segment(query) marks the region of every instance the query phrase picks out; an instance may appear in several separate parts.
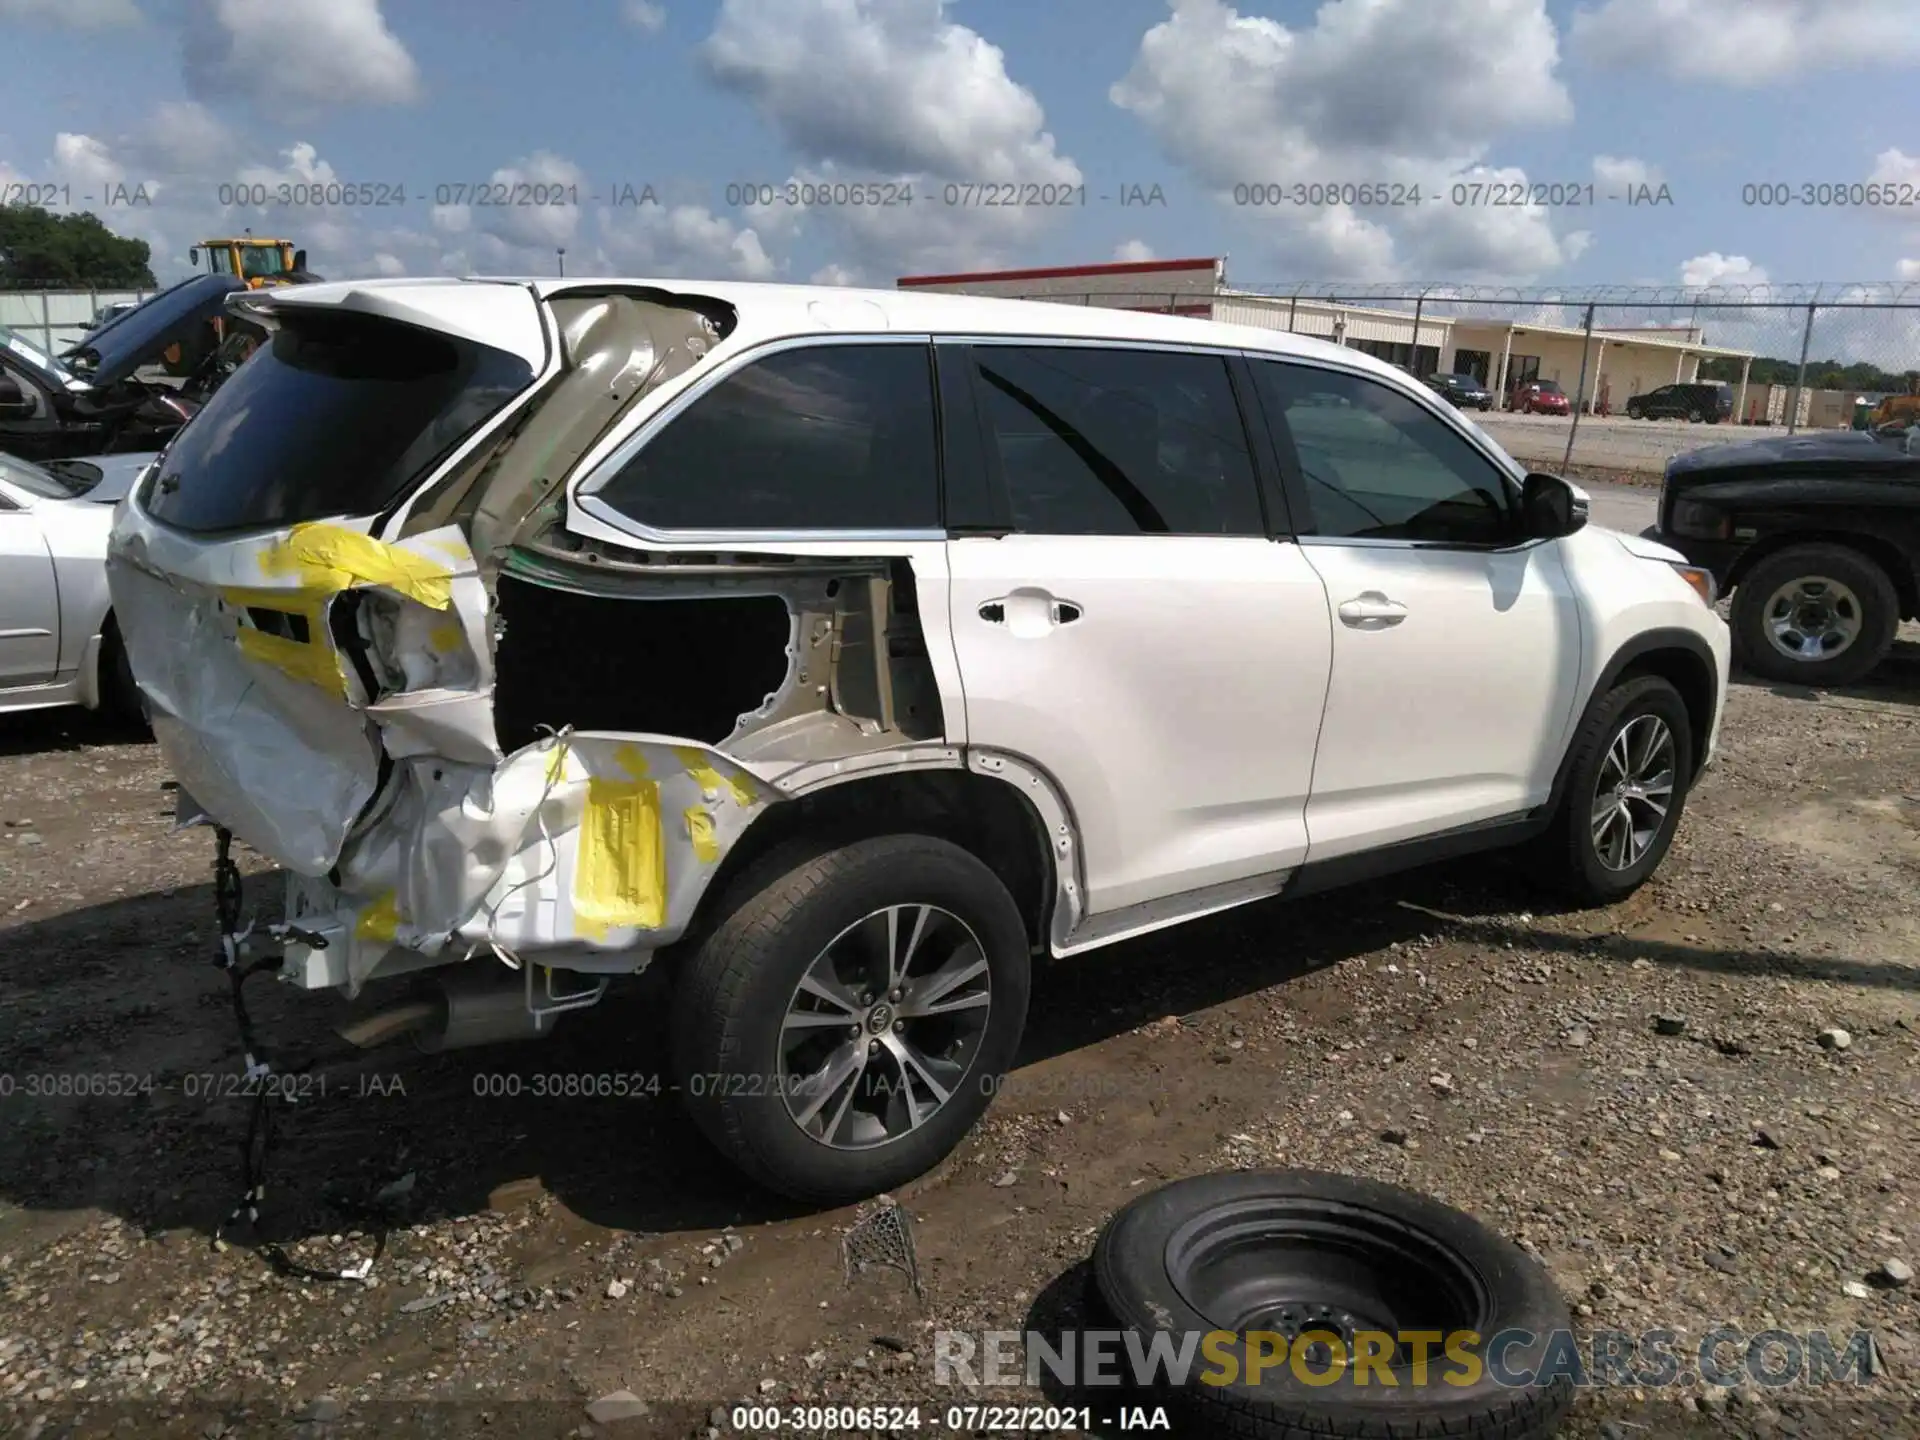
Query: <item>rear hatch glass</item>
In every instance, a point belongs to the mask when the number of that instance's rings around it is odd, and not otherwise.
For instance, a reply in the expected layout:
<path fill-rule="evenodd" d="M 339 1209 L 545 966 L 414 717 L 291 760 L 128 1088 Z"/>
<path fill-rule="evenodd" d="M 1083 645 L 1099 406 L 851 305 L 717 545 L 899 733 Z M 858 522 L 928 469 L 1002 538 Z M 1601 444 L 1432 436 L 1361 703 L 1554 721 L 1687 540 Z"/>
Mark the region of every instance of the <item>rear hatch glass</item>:
<path fill-rule="evenodd" d="M 279 527 L 331 517 L 376 515 L 401 499 L 463 441 L 533 382 L 533 371 L 524 358 L 471 340 L 364 314 L 318 312 L 286 315 L 274 335 L 217 392 L 168 449 L 161 473 L 142 503 L 153 519 L 178 530 L 206 534 Z"/>

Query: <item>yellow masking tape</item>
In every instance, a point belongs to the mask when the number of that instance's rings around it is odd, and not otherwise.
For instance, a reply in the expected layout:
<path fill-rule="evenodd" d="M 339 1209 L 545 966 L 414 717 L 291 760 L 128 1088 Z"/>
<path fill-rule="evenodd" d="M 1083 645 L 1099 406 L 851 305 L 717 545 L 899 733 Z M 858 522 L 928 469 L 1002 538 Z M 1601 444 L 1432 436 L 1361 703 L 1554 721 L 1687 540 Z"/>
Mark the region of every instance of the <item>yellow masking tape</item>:
<path fill-rule="evenodd" d="M 731 789 L 735 802 L 743 806 L 751 805 L 756 797 L 751 784 L 745 776 L 724 776 L 713 766 L 705 752 L 689 747 L 676 747 L 674 753 L 686 768 L 688 773 L 704 791 L 718 792 L 724 789 Z"/>
<path fill-rule="evenodd" d="M 463 643 L 464 633 L 456 621 L 447 621 L 435 626 L 429 633 L 429 642 L 435 649 L 445 652 L 458 650 Z"/>
<path fill-rule="evenodd" d="M 356 938 L 390 943 L 395 940 L 400 922 L 396 893 L 390 890 L 360 914 L 355 929 Z"/>
<path fill-rule="evenodd" d="M 328 637 L 327 596 L 313 597 L 290 591 L 241 587 L 223 587 L 219 593 L 226 604 L 238 611 L 261 609 L 302 621 L 306 636 L 304 640 L 255 628 L 238 627 L 235 640 L 242 653 L 345 699 L 350 693 L 345 669 Z"/>
<path fill-rule="evenodd" d="M 450 568 L 404 549 L 336 525 L 313 523 L 296 526 L 284 540 L 258 558 L 263 575 L 296 577 L 302 588 L 332 595 L 362 584 L 389 588 L 433 609 L 446 610 L 452 605 L 452 582 Z"/>
<path fill-rule="evenodd" d="M 292 677 L 343 698 L 349 694 L 347 679 L 335 652 L 327 646 L 302 642 L 256 629 L 242 628 L 236 632 L 236 642 L 241 652 L 251 658 L 274 667 Z"/>
<path fill-rule="evenodd" d="M 690 806 L 683 812 L 694 854 L 700 861 L 710 863 L 719 859 L 719 847 L 711 814 L 699 806 Z"/>
<path fill-rule="evenodd" d="M 618 746 L 613 755 L 613 760 L 631 779 L 646 779 L 650 773 L 648 763 L 644 754 L 637 746 L 629 742 Z"/>
<path fill-rule="evenodd" d="M 648 779 L 612 780 L 593 778 L 589 782 L 571 891 L 576 925 L 581 933 L 604 940 L 607 930 L 618 927 L 659 928 L 666 920 L 666 859 L 657 783 Z"/>

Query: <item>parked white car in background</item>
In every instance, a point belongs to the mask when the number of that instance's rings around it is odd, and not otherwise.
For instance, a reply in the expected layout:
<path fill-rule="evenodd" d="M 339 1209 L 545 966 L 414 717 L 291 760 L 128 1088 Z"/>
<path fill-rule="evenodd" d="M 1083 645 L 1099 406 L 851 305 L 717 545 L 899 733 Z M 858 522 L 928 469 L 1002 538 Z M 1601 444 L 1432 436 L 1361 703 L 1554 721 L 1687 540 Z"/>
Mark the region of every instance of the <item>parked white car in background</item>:
<path fill-rule="evenodd" d="M 287 981 L 347 993 L 435 966 L 447 977 L 435 1004 L 398 1003 L 351 1030 L 366 1038 L 410 1027 L 432 1048 L 551 1032 L 551 1017 L 659 958 L 677 985 L 674 1066 L 703 1131 L 752 1176 L 797 1196 L 838 1201 L 893 1187 L 939 1161 L 975 1123 L 1017 1052 L 1034 956 L 1067 956 L 1257 899 L 1316 891 L 1435 858 L 1519 845 L 1561 889 L 1590 904 L 1626 896 L 1659 864 L 1719 728 L 1730 647 L 1708 576 L 1660 545 L 1587 526 L 1585 496 L 1557 476 L 1531 475 L 1418 381 L 1364 354 L 1287 333 L 1115 310 L 926 294 L 650 280 L 347 282 L 252 292 L 231 303 L 276 333 L 182 434 L 118 513 L 109 576 L 159 743 L 196 807 L 289 870 Z"/>
<path fill-rule="evenodd" d="M 0 453 L 0 712 L 76 704 L 131 716 L 138 714 L 138 697 L 111 612 L 104 564 L 114 505 L 155 457 L 150 454 L 119 454 L 34 464 Z"/>

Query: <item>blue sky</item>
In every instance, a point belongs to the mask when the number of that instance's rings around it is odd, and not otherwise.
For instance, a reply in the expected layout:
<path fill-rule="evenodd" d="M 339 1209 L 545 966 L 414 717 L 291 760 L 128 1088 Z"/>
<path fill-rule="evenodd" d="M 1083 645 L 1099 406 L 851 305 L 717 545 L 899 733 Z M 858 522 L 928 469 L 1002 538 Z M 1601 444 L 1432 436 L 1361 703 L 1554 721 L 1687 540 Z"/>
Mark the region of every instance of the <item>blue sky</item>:
<path fill-rule="evenodd" d="M 0 0 L 0 185 L 53 186 L 78 209 L 113 185 L 147 185 L 154 203 L 100 212 L 115 228 L 150 240 L 162 278 L 182 273 L 194 238 L 239 226 L 288 234 L 329 275 L 551 272 L 563 244 L 568 273 L 654 273 L 890 284 L 901 273 L 1226 253 L 1234 282 L 1455 279 L 1525 285 L 1920 280 L 1920 29 L 1902 0 L 1061 0 Z M 912 206 L 801 208 L 731 204 L 730 182 L 911 183 Z M 223 207 L 222 185 L 403 185 L 407 201 L 366 210 Z M 1236 205 L 1235 187 L 1257 182 L 1419 185 L 1421 206 Z M 1742 204 L 1743 184 L 1904 184 L 1915 204 L 1899 211 Z M 1455 183 L 1525 181 L 1594 189 L 1595 204 L 1492 208 L 1441 204 Z M 1086 191 L 1086 201 L 1052 208 L 943 204 L 948 189 L 981 181 Z M 451 187 L 500 181 L 579 195 L 581 204 L 463 206 Z M 621 184 L 654 186 L 652 205 L 593 204 Z M 1672 203 L 1637 207 L 1605 198 L 1665 183 Z M 1160 204 L 1121 206 L 1121 186 L 1159 187 Z"/>

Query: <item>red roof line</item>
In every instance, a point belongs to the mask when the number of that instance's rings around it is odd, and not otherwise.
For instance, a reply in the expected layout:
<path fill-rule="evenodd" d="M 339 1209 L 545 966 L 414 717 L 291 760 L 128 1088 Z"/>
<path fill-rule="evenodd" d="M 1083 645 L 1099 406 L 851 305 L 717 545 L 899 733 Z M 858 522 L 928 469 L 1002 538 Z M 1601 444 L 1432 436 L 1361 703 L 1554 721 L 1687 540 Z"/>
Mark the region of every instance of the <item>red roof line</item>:
<path fill-rule="evenodd" d="M 1213 269 L 1221 263 L 1214 257 L 1112 263 L 936 275 L 903 276 L 898 278 L 896 286 L 907 287 L 976 282 L 1013 281 L 1159 273 L 1184 270 Z"/>

